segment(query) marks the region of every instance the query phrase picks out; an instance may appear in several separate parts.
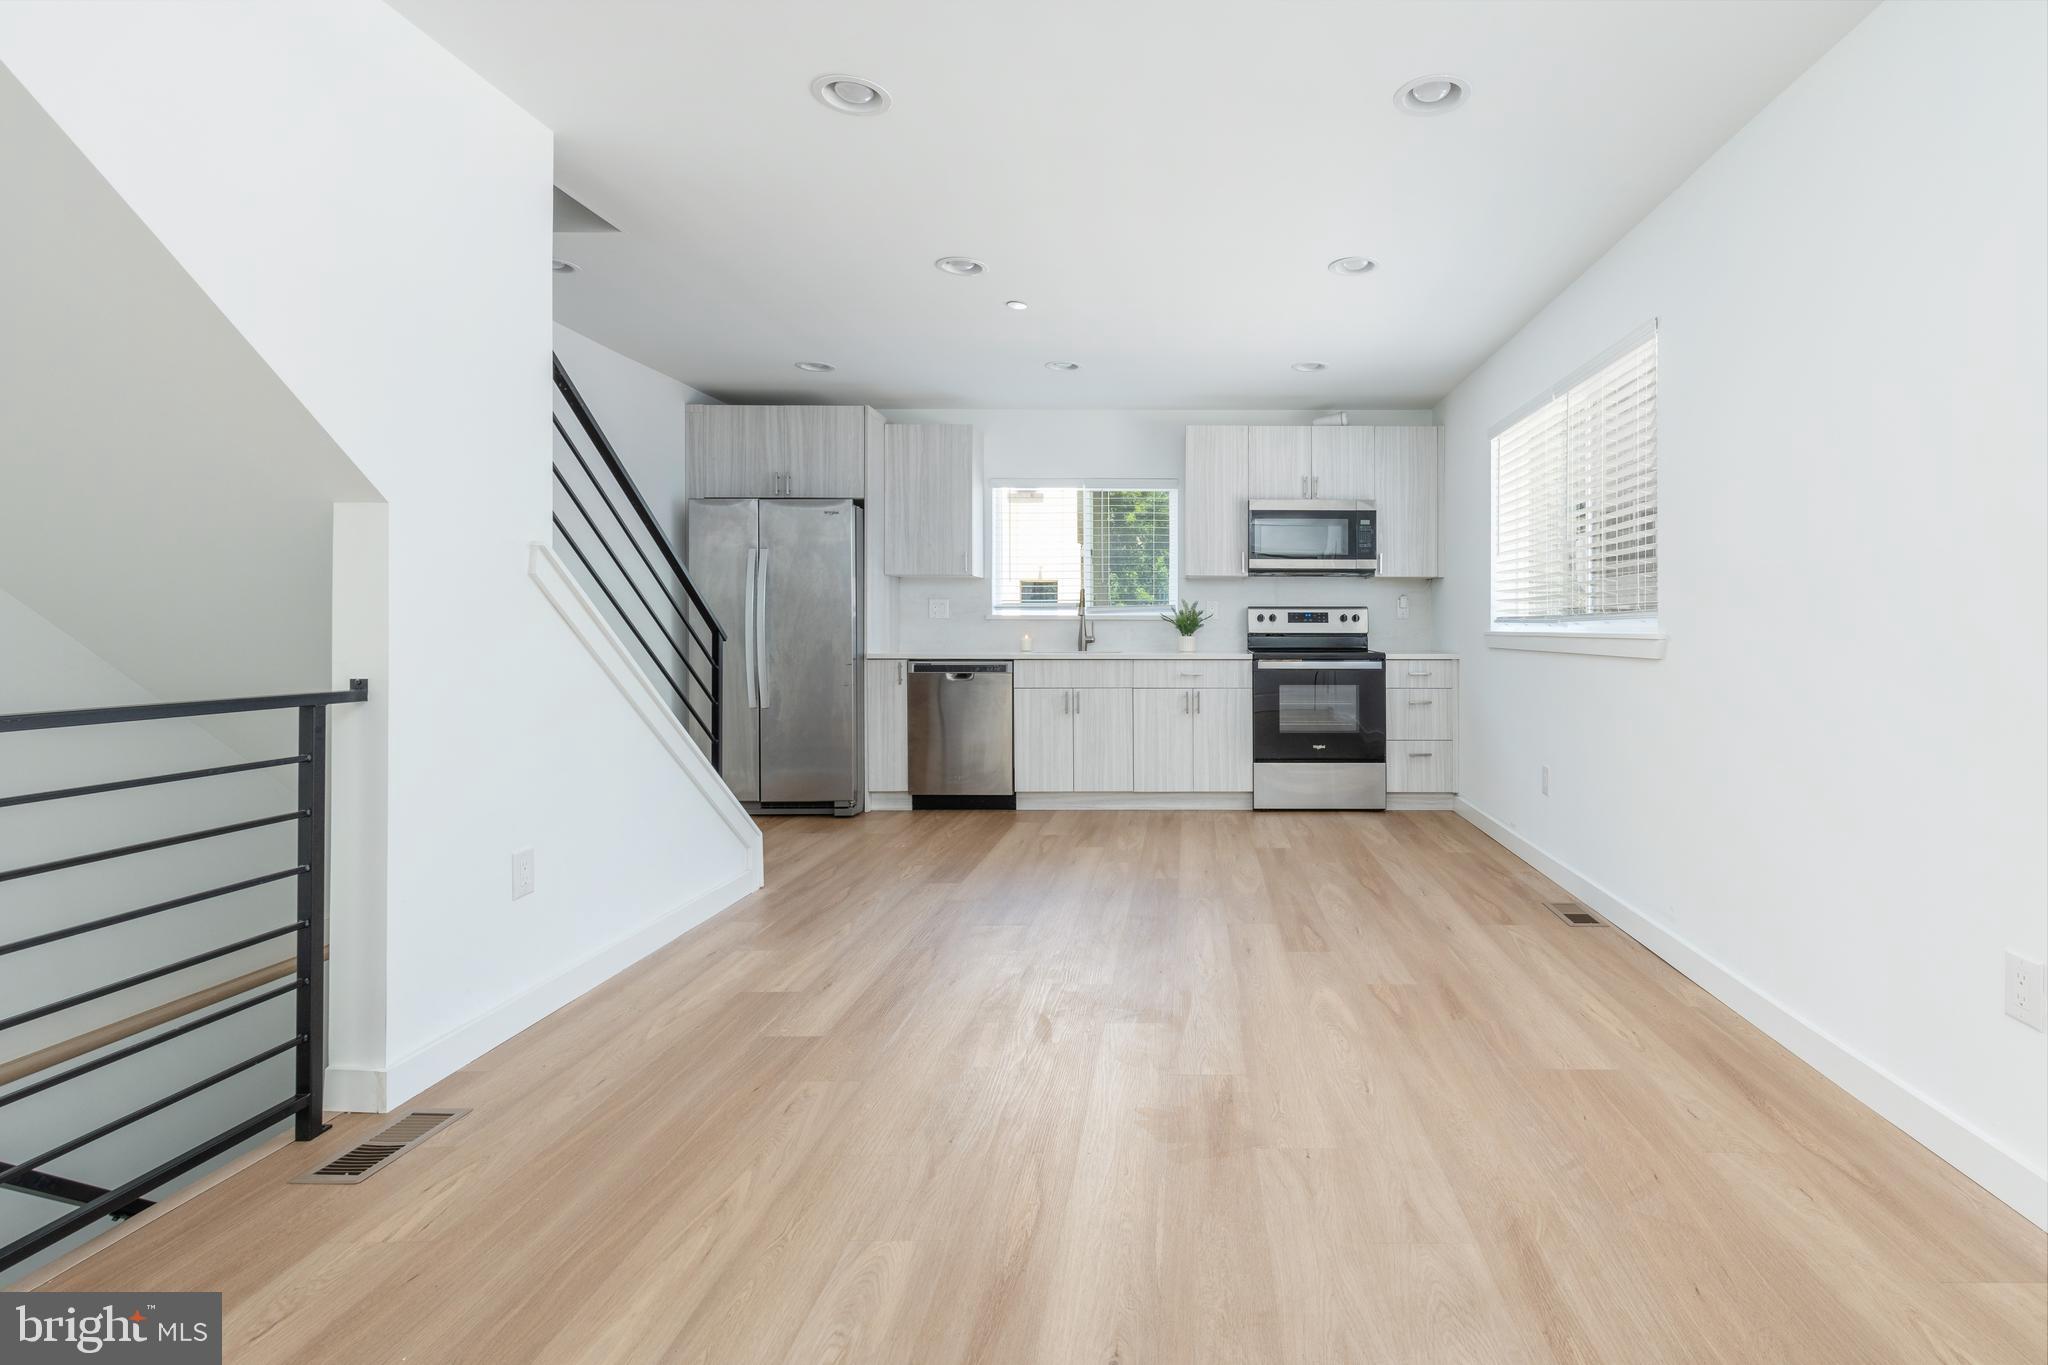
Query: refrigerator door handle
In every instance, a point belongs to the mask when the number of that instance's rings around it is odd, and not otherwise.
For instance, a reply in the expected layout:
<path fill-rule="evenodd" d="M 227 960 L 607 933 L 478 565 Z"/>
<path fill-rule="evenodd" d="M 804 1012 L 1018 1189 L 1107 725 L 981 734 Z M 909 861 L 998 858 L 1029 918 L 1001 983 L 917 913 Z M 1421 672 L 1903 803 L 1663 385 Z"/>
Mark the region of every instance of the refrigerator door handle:
<path fill-rule="evenodd" d="M 756 656 L 758 645 L 758 608 L 757 603 L 758 549 L 748 548 L 745 576 L 745 597 L 743 613 L 744 650 L 742 664 L 746 685 L 747 705 L 757 710 L 761 704 L 757 685 Z"/>
<path fill-rule="evenodd" d="M 759 706 L 763 711 L 771 707 L 768 635 L 769 621 L 768 601 L 769 569 L 769 553 L 765 547 L 757 551 L 756 628 L 757 647 L 755 656 L 758 676 Z"/>

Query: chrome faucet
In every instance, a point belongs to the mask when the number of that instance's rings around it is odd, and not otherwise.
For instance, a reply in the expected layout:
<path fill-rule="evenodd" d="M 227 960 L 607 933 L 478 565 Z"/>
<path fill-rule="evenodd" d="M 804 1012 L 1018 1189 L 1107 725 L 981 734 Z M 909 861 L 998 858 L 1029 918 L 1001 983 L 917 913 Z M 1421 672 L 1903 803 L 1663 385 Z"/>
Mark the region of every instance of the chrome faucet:
<path fill-rule="evenodd" d="M 1086 653 L 1095 640 L 1093 622 L 1086 614 L 1086 589 L 1084 584 L 1080 589 L 1078 644 L 1078 651 Z"/>

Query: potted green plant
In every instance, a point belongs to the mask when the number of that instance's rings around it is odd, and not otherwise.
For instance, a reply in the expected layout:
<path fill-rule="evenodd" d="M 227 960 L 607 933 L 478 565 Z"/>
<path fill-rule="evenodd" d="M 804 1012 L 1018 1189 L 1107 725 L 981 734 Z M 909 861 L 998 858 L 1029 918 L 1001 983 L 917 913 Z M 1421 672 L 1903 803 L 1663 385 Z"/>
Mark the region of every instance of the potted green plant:
<path fill-rule="evenodd" d="M 1212 618 L 1212 614 L 1202 610 L 1197 602 L 1182 600 L 1175 610 L 1160 613 L 1160 619 L 1172 625 L 1180 635 L 1179 652 L 1195 652 L 1195 634 Z"/>

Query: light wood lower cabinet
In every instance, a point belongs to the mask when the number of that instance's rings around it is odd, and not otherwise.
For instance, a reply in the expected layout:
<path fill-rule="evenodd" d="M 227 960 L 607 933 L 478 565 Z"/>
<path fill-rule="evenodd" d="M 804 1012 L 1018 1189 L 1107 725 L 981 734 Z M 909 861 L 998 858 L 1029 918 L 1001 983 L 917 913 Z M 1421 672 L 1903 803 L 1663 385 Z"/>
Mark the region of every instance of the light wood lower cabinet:
<path fill-rule="evenodd" d="M 1388 770 L 1388 790 L 1392 793 L 1446 793 L 1454 790 L 1453 742 L 1446 740 L 1389 740 L 1387 744 Z"/>
<path fill-rule="evenodd" d="M 1132 693 L 1132 790 L 1171 792 L 1247 792 L 1251 785 L 1251 692 L 1241 688 L 1199 688 L 1195 689 L 1138 689 Z"/>
<path fill-rule="evenodd" d="M 1013 693 L 1014 785 L 1019 792 L 1065 792 L 1074 790 L 1074 725 L 1071 710 L 1073 692 L 1069 689 L 1018 689 Z"/>
<path fill-rule="evenodd" d="M 1393 740 L 1449 740 L 1454 739 L 1455 695 L 1450 689 L 1388 688 L 1386 694 L 1387 736 Z"/>
<path fill-rule="evenodd" d="M 1098 792 L 1131 790 L 1133 753 L 1132 692 L 1127 688 L 1022 688 L 1014 692 L 1014 779 L 1018 792 Z"/>
<path fill-rule="evenodd" d="M 864 684 L 866 763 L 868 790 L 887 792 L 907 791 L 907 663 L 903 660 L 868 660 L 865 667 Z"/>

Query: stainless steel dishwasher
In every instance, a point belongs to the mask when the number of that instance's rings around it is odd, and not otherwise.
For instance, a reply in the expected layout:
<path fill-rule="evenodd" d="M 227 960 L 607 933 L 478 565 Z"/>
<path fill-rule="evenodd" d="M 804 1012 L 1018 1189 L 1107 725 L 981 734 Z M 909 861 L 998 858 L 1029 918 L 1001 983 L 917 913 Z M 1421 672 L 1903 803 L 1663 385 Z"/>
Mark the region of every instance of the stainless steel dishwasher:
<path fill-rule="evenodd" d="M 985 808 L 1014 809 L 1012 664 L 1008 661 L 912 661 L 909 666 L 907 705 L 909 784 L 913 808 Z"/>

